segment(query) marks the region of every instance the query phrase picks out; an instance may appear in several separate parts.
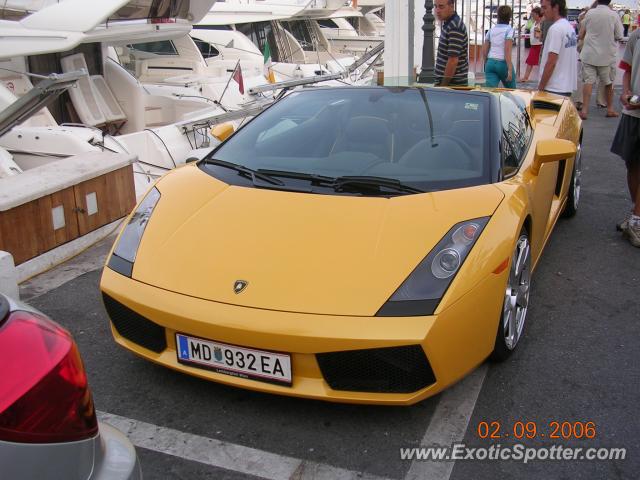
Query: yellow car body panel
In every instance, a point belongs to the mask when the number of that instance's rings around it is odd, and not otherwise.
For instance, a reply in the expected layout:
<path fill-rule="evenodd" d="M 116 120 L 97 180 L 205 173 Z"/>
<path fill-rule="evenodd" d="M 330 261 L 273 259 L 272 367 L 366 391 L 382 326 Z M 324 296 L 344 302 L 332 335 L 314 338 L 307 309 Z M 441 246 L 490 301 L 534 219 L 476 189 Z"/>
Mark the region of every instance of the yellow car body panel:
<path fill-rule="evenodd" d="M 162 196 L 146 229 L 133 270 L 133 278 L 163 289 L 219 302 L 274 310 L 326 314 L 373 316 L 438 241 L 457 222 L 491 215 L 503 197 L 502 191 L 492 185 L 389 198 L 319 195 L 224 185 L 193 165 L 168 174 L 157 187 Z M 250 282 L 242 295 L 236 295 L 233 287 L 236 279 Z M 187 190 L 190 198 L 183 199 Z"/>
<path fill-rule="evenodd" d="M 513 251 L 522 228 L 528 229 L 534 268 L 565 205 L 574 165 L 574 158 L 542 164 L 537 174 L 533 169 L 537 141 L 559 138 L 580 144 L 581 122 L 570 102 L 549 94 L 515 91 L 527 103 L 534 130 L 531 146 L 516 173 L 500 182 L 469 188 L 387 198 L 321 195 L 230 186 L 206 174 L 192 164 L 169 173 L 155 185 L 162 195 L 146 228 L 130 278 L 105 267 L 100 286 L 103 293 L 165 329 L 167 348 L 157 354 L 124 337 L 112 326 L 113 337 L 120 345 L 148 360 L 197 377 L 257 391 L 340 402 L 397 405 L 412 404 L 437 393 L 462 378 L 486 359 L 493 350 Z M 315 354 L 420 344 L 435 375 L 435 383 L 412 393 L 378 393 L 332 389 L 323 377 Z M 491 217 L 432 315 L 399 317 L 374 316 L 379 309 L 455 223 L 479 217 Z M 292 385 L 285 386 L 222 374 L 177 362 L 176 332 L 233 345 L 289 353 L 292 361 Z M 559 105 L 560 111 L 533 107 L 533 99 Z M 240 296 L 233 291 L 236 279 L 250 282 Z"/>
<path fill-rule="evenodd" d="M 350 403 L 364 403 L 398 405 L 415 403 L 438 392 L 459 380 L 472 368 L 483 362 L 493 347 L 495 332 L 487 333 L 493 327 L 502 307 L 502 300 L 491 293 L 505 284 L 508 269 L 499 274 L 490 274 L 470 292 L 438 315 L 423 317 L 358 317 L 305 314 L 241 307 L 186 296 L 162 290 L 105 269 L 101 283 L 102 292 L 166 328 L 167 348 L 161 353 L 152 352 L 126 339 L 112 326 L 113 336 L 119 344 L 144 358 L 179 371 L 217 382 L 265 392 Z M 421 344 L 435 373 L 437 382 L 419 391 L 405 394 L 356 392 L 332 390 L 323 379 L 315 357 L 315 353 Z M 292 358 L 293 384 L 289 387 L 230 376 L 182 364 L 177 361 L 175 332 L 187 332 L 191 335 L 234 345 L 290 353 Z M 477 297 L 487 298 L 479 306 Z"/>

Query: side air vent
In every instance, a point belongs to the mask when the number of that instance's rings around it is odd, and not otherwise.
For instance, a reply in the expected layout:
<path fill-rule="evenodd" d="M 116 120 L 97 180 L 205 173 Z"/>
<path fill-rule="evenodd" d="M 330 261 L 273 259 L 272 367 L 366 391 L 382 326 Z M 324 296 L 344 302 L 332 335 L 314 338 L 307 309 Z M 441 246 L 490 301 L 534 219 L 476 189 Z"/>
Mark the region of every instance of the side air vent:
<path fill-rule="evenodd" d="M 554 102 L 550 102 L 542 100 L 533 100 L 532 103 L 533 108 L 536 109 L 553 110 L 551 111 L 559 112 L 561 108 L 561 104 L 558 104 Z"/>

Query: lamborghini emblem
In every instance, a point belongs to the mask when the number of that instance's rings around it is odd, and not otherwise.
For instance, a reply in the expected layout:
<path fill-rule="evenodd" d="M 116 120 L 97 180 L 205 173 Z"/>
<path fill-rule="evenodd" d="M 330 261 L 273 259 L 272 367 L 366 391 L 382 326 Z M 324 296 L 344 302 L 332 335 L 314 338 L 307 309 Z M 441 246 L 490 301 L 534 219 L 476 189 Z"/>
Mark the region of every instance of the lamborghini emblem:
<path fill-rule="evenodd" d="M 242 293 L 240 292 L 244 291 L 248 284 L 248 282 L 243 280 L 237 280 L 234 285 L 234 293 L 237 294 Z"/>

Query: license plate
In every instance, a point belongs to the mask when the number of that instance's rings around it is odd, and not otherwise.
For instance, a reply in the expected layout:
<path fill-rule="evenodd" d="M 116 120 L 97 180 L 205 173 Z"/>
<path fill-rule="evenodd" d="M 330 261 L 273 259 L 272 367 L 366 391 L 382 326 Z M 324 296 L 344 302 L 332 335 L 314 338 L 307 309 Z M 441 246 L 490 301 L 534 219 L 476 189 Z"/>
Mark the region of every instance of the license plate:
<path fill-rule="evenodd" d="M 290 354 L 281 353 L 247 348 L 180 334 L 176 334 L 177 356 L 179 362 L 213 370 L 218 373 L 272 383 L 291 385 L 292 379 Z"/>

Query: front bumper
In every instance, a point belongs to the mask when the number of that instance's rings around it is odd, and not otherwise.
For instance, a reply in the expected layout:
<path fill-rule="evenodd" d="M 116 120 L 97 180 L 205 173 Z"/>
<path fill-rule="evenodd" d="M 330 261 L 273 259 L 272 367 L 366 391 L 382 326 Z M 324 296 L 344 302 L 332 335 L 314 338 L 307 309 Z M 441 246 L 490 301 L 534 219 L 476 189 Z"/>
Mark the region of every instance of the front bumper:
<path fill-rule="evenodd" d="M 460 379 L 485 360 L 493 349 L 504 293 L 506 274 L 491 274 L 456 302 L 443 308 L 438 315 L 419 317 L 353 317 L 309 314 L 256 309 L 214 302 L 167 291 L 136 281 L 105 268 L 101 282 L 101 292 L 164 329 L 166 346 L 155 352 L 124 336 L 112 325 L 113 338 L 122 346 L 147 359 L 176 370 L 205 379 L 258 391 L 339 402 L 399 405 L 411 404 L 433 395 Z M 435 382 L 410 393 L 387 393 L 339 390 L 332 389 L 324 378 L 316 354 L 404 346 L 417 345 L 422 347 L 435 377 Z M 293 380 L 292 386 L 283 386 L 230 376 L 182 364 L 177 361 L 175 338 L 176 332 L 246 347 L 291 353 Z"/>

